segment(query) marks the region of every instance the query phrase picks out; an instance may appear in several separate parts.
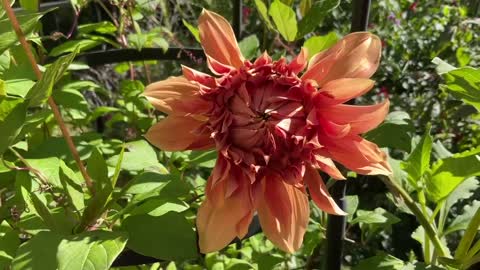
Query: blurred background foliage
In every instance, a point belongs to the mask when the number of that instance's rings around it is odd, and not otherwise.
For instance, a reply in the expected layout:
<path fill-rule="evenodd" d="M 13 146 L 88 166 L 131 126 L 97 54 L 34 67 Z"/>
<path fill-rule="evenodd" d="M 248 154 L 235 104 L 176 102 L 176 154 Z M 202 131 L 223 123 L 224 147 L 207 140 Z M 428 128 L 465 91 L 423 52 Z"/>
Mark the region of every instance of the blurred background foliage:
<path fill-rule="evenodd" d="M 0 172 L 0 269 L 182 269 L 318 269 L 323 262 L 327 216 L 312 204 L 311 221 L 301 250 L 293 255 L 278 251 L 260 232 L 219 252 L 205 255 L 198 254 L 194 224 L 196 210 L 203 199 L 203 188 L 217 157 L 214 152 L 164 152 L 154 148 L 142 138 L 149 127 L 163 117 L 141 95 L 146 84 L 181 74 L 181 64 L 206 71 L 205 61 L 193 52 L 200 47 L 198 40 L 197 19 L 203 7 L 212 10 L 233 21 L 234 1 L 204 0 L 84 0 L 56 1 L 19 0 L 14 6 L 32 25 L 27 32 L 38 61 L 44 68 L 53 70 L 61 55 L 74 53 L 78 56 L 56 81 L 51 95 L 60 107 L 82 158 L 100 193 L 89 194 L 62 138 L 50 109 L 43 105 L 24 108 L 22 125 L 11 126 L 3 118 L 0 127 L 15 129 L 14 135 L 2 142 Z M 480 206 L 478 189 L 480 125 L 480 77 L 478 69 L 480 58 L 480 2 L 476 0 L 379 0 L 372 3 L 368 30 L 378 35 L 383 45 L 381 66 L 375 76 L 376 88 L 356 102 L 369 104 L 389 98 L 392 105 L 386 122 L 364 136 L 388 150 L 397 181 L 415 197 L 437 228 L 442 241 L 453 251 L 459 244 L 470 221 Z M 466 269 L 476 262 L 480 245 L 476 242 L 465 258 L 441 259 L 436 256 L 416 218 L 387 188 L 378 178 L 350 174 L 348 182 L 348 222 L 343 261 L 345 269 Z M 275 58 L 290 58 L 305 45 L 312 53 L 324 50 L 350 31 L 352 0 L 244 0 L 241 12 L 242 32 L 238 38 L 243 54 L 253 60 L 265 49 Z M 29 89 L 38 84 L 21 47 L 14 42 L 2 47 L 0 58 L 1 96 L 15 97 L 16 104 L 0 107 L 5 116 L 29 98 Z M 88 52 L 121 49 L 140 50 L 155 47 L 166 53 L 176 48 L 183 60 L 157 60 L 88 64 Z M 271 12 L 271 6 L 280 4 L 294 14 L 285 28 L 278 28 L 277 20 L 287 20 L 286 14 Z M 2 9 L 0 35 L 6 38 L 11 31 Z"/>

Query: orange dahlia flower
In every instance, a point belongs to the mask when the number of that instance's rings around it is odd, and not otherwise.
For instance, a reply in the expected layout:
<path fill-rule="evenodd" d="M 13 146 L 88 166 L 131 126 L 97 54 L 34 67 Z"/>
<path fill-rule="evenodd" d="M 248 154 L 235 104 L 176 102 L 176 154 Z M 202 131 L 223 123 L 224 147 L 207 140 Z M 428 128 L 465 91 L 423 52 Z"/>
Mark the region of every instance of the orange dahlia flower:
<path fill-rule="evenodd" d="M 335 179 L 345 179 L 333 161 L 361 174 L 391 174 L 385 155 L 375 144 L 364 139 L 358 135 L 377 127 L 384 119 L 389 109 L 389 101 L 371 106 L 357 106 L 341 104 L 360 95 L 373 88 L 374 82 L 368 79 L 377 69 L 380 57 L 381 43 L 378 37 L 365 32 L 349 34 L 331 48 L 314 56 L 307 65 L 307 51 L 303 48 L 297 57 L 288 63 L 283 58 L 273 62 L 266 52 L 252 63 L 242 56 L 233 32 L 228 22 L 218 14 L 204 10 L 199 19 L 200 40 L 206 55 L 209 68 L 217 76 L 211 76 L 183 66 L 183 77 L 173 77 L 148 85 L 144 94 L 154 106 L 169 115 L 150 129 L 145 137 L 154 145 L 166 151 L 217 149 L 218 159 L 206 187 L 206 198 L 199 210 L 196 223 L 199 235 L 199 246 L 203 253 L 219 250 L 227 245 L 236 237 L 243 238 L 256 211 L 263 230 L 268 239 L 285 252 L 292 252 L 300 248 L 309 218 L 309 207 L 307 189 L 312 199 L 320 209 L 330 214 L 345 215 L 329 194 L 317 170 L 321 170 Z"/>

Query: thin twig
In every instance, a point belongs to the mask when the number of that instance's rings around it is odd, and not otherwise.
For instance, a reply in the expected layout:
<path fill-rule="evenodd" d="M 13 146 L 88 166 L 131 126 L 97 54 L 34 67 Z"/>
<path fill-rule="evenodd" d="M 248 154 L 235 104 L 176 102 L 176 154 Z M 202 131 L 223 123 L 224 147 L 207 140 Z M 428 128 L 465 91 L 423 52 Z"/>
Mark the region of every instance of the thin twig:
<path fill-rule="evenodd" d="M 55 118 L 61 130 L 62 134 L 66 141 L 68 146 L 83 177 L 88 188 L 93 195 L 94 189 L 92 181 L 88 174 L 86 169 L 81 160 L 78 152 L 75 146 L 71 137 L 68 129 L 62 117 L 58 107 L 52 97 L 48 97 L 48 103 L 52 110 Z M 33 55 L 27 42 L 24 34 L 20 26 L 13 10 L 10 5 L 9 0 L 2 0 L 3 6 L 9 18 L 13 28 L 25 52 L 33 69 L 38 80 L 42 79 L 42 74 Z"/>

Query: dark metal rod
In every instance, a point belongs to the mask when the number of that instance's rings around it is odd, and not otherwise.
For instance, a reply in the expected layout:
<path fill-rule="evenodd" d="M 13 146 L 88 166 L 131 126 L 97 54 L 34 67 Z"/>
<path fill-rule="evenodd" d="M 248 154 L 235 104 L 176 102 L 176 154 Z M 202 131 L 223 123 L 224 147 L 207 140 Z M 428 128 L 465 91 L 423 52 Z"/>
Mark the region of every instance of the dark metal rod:
<path fill-rule="evenodd" d="M 143 48 L 142 50 L 132 49 L 112 49 L 104 51 L 97 51 L 84 53 L 78 56 L 77 60 L 83 61 L 90 66 L 94 66 L 112 63 L 116 63 L 132 61 L 157 60 L 176 60 L 193 61 L 195 62 L 203 60 L 205 57 L 202 49 L 194 48 L 183 48 L 171 47 L 165 52 L 159 48 Z"/>
<path fill-rule="evenodd" d="M 346 223 L 346 216 L 341 216 L 329 215 L 328 219 L 326 236 L 327 240 L 325 270 L 339 270 L 341 269 L 343 254 L 343 245 Z M 368 26 L 368 22 L 371 0 L 353 0 L 352 5 L 352 9 L 351 32 L 366 31 Z M 345 197 L 347 185 L 347 181 L 338 181 L 332 186 L 331 195 L 338 205 L 338 206 L 344 210 L 346 209 L 346 197 Z"/>
<path fill-rule="evenodd" d="M 353 0 L 352 5 L 352 9 L 351 32 L 366 31 L 368 28 L 368 23 L 371 1 L 372 0 Z"/>
<path fill-rule="evenodd" d="M 346 222 L 346 217 L 344 216 L 328 215 L 327 229 L 326 234 L 327 241 L 326 250 L 326 270 L 340 270 L 342 262 L 343 254 L 343 241 L 345 232 Z M 344 210 L 346 209 L 346 181 L 336 181 L 332 187 L 330 191 L 331 195 L 339 207 Z"/>
<path fill-rule="evenodd" d="M 233 3 L 233 20 L 232 25 L 236 38 L 239 39 L 241 38 L 242 28 L 242 0 L 234 0 Z"/>

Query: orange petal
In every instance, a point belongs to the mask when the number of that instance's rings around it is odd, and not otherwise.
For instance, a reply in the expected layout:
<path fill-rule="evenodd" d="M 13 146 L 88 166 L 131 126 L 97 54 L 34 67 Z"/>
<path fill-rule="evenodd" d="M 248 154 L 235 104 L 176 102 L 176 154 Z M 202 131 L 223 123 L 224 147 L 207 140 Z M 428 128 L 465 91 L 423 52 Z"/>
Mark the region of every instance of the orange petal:
<path fill-rule="evenodd" d="M 340 163 L 349 169 L 358 173 L 368 175 L 388 175 L 393 174 L 387 160 L 387 155 L 375 144 L 362 138 L 357 135 L 353 135 L 337 140 L 332 140 L 328 138 L 321 138 L 320 140 L 330 154 L 332 159 Z"/>
<path fill-rule="evenodd" d="M 375 82 L 373 80 L 361 78 L 344 78 L 330 81 L 323 86 L 316 96 L 317 102 L 329 104 L 336 104 L 343 103 L 349 100 L 357 97 L 362 95 L 367 92 L 373 87 Z"/>
<path fill-rule="evenodd" d="M 347 215 L 336 203 L 330 195 L 321 177 L 317 171 L 311 166 L 307 166 L 305 171 L 304 180 L 308 187 L 312 199 L 319 208 L 324 211 L 330 214 L 337 215 Z"/>
<path fill-rule="evenodd" d="M 344 180 L 345 178 L 342 174 L 338 169 L 335 164 L 330 158 L 324 156 L 327 155 L 324 151 L 320 151 L 316 150 L 320 153 L 316 153 L 314 154 L 315 162 L 316 166 L 321 170 L 326 173 L 331 177 L 338 180 Z"/>
<path fill-rule="evenodd" d="M 204 9 L 199 18 L 199 30 L 201 43 L 206 54 L 222 64 L 238 68 L 242 66 L 244 62 L 244 58 L 241 53 L 239 48 L 233 31 L 228 21 L 218 14 Z"/>
<path fill-rule="evenodd" d="M 292 253 L 300 248 L 302 243 L 304 234 L 309 220 L 309 208 L 308 199 L 305 193 L 301 190 L 291 185 L 287 184 L 281 179 L 275 176 L 271 176 L 261 180 L 261 185 L 255 195 L 255 201 L 259 219 L 263 230 L 267 238 L 271 241 L 278 247 L 286 252 Z"/>
<path fill-rule="evenodd" d="M 199 87 L 182 77 L 169 77 L 168 79 L 150 84 L 145 88 L 144 95 L 156 109 L 165 113 L 182 115 L 191 114 L 196 114 L 205 113 L 210 108 L 210 104 L 199 96 L 198 93 Z"/>
<path fill-rule="evenodd" d="M 207 197 L 198 210 L 197 218 L 196 222 L 199 236 L 199 245 L 201 253 L 207 253 L 217 251 L 225 247 L 236 237 L 243 238 L 247 232 L 249 225 L 253 216 L 253 208 L 249 181 L 244 177 L 239 177 L 239 175 L 230 175 L 230 177 L 224 181 L 220 182 L 214 186 L 211 185 L 211 179 L 208 180 L 206 189 Z M 226 197 L 227 187 L 229 181 L 235 181 L 238 188 L 230 196 Z"/>
<path fill-rule="evenodd" d="M 304 47 L 302 47 L 300 52 L 295 59 L 292 60 L 288 65 L 288 69 L 295 73 L 296 74 L 300 72 L 306 67 L 308 58 L 308 49 Z"/>
<path fill-rule="evenodd" d="M 378 67 L 381 55 L 381 40 L 376 36 L 366 32 L 356 32 L 346 36 L 331 48 L 312 57 L 307 70 L 302 77 L 302 79 L 311 79 L 316 80 L 320 87 L 330 81 L 342 78 L 369 78 L 375 72 Z"/>
<path fill-rule="evenodd" d="M 148 131 L 145 136 L 150 143 L 163 150 L 168 151 L 180 151 L 188 149 L 193 150 L 202 149 L 206 149 L 214 146 L 214 143 L 207 131 L 203 134 L 197 134 L 199 129 L 206 123 L 187 116 L 185 117 L 181 116 L 171 115 L 151 127 Z"/>
<path fill-rule="evenodd" d="M 333 106 L 328 106 L 324 108 L 317 109 L 324 118 L 339 125 L 343 125 L 350 124 L 350 134 L 359 134 L 367 132 L 375 128 L 384 121 L 389 109 L 389 101 L 387 100 L 382 103 L 376 104 L 377 105 L 365 106 L 349 105 L 341 104 Z"/>

